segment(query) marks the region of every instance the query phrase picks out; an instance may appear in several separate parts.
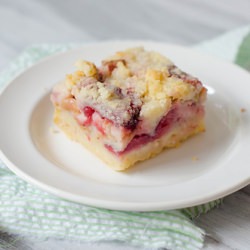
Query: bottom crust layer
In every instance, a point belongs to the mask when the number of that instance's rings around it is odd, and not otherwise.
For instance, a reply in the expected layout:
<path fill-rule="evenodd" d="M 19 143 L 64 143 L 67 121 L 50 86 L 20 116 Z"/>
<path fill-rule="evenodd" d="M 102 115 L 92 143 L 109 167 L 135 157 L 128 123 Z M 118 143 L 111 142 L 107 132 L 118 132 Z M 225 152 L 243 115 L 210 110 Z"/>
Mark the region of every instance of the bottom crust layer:
<path fill-rule="evenodd" d="M 132 166 L 137 162 L 146 160 L 157 155 L 162 151 L 167 148 L 171 148 L 179 146 L 181 142 L 185 140 L 189 137 L 205 130 L 204 125 L 203 117 L 194 117 L 184 123 L 175 125 L 164 135 L 157 139 L 128 152 L 118 156 L 111 152 L 104 146 L 102 142 L 91 129 L 90 127 L 84 127 L 79 125 L 73 116 L 69 111 L 63 110 L 57 107 L 54 113 L 54 121 L 62 131 L 64 131 L 70 139 L 76 141 L 80 143 L 85 147 L 96 155 L 101 159 L 109 166 L 113 169 L 117 171 L 122 171 Z"/>

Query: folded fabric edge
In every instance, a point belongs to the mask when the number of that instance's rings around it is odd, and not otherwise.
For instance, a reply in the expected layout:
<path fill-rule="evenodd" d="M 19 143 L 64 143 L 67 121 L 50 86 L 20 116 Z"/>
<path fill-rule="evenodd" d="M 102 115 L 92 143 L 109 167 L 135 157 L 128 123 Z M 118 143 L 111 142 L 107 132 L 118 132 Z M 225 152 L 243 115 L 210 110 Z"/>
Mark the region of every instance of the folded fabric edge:
<path fill-rule="evenodd" d="M 209 54 L 221 59 L 233 62 L 235 59 L 238 52 L 238 50 L 242 42 L 244 37 L 250 32 L 250 25 L 246 25 L 248 26 L 241 27 L 228 32 L 226 32 L 221 35 L 209 40 L 205 41 L 204 41 L 193 46 L 192 47 L 196 50 L 200 52 Z"/>
<path fill-rule="evenodd" d="M 6 246 L 13 245 L 17 242 L 27 238 L 32 239 L 36 241 L 45 241 L 50 239 L 59 240 L 63 240 L 80 242 L 87 243 L 116 242 L 125 243 L 135 247 L 139 247 L 145 249 L 160 249 L 164 248 L 174 250 L 200 250 L 204 245 L 204 238 L 206 234 L 204 232 L 200 232 L 195 238 L 180 234 L 179 233 L 173 234 L 166 233 L 167 230 L 163 229 L 159 232 L 158 236 L 150 236 L 142 235 L 134 237 L 124 234 L 123 230 L 121 230 L 119 235 L 109 235 L 113 232 L 110 228 L 106 229 L 107 235 L 97 235 L 93 237 L 87 236 L 84 239 L 84 235 L 74 234 L 69 236 L 64 234 L 47 232 L 47 233 L 30 228 L 22 228 L 18 227 L 14 228 L 6 226 L 7 227 L 0 227 L 1 234 L 4 233 L 12 236 L 12 240 L 8 240 L 7 244 L 3 244 L 3 242 L 0 242 L 0 246 Z M 136 230 L 130 233 L 134 235 L 139 234 Z M 89 234 L 86 231 L 85 234 Z M 145 232 L 147 230 L 145 227 Z"/>
<path fill-rule="evenodd" d="M 249 71 L 250 71 L 250 30 L 245 37 L 244 36 L 243 41 L 240 46 L 238 50 L 238 52 L 236 56 L 235 63 L 239 65 Z"/>

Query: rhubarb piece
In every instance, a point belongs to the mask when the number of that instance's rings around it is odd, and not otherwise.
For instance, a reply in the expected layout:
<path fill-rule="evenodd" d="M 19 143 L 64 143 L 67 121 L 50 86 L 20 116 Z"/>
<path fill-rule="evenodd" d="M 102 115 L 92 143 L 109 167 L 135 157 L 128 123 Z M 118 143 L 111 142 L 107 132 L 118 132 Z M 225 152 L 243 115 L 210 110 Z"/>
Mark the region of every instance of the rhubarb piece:
<path fill-rule="evenodd" d="M 54 87 L 50 98 L 55 108 L 54 121 L 71 139 L 79 142 L 95 154 L 115 170 L 124 170 L 138 162 L 148 159 L 160 153 L 163 149 L 177 146 L 184 140 L 193 135 L 205 130 L 204 123 L 206 90 L 198 79 L 182 71 L 168 59 L 156 52 L 146 51 L 142 48 L 132 48 L 115 54 L 103 61 L 99 67 L 92 63 L 80 60 L 76 64 L 77 69 L 73 74 L 67 75 L 65 80 Z"/>

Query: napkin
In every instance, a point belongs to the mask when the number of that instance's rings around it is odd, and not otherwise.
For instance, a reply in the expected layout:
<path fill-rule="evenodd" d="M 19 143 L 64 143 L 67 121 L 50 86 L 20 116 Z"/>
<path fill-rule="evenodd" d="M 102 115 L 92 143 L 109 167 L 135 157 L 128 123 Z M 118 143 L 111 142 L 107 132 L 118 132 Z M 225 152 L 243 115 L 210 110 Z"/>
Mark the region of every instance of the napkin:
<path fill-rule="evenodd" d="M 105 241 L 121 241 L 129 244 L 135 246 L 147 248 L 165 248 L 173 250 L 197 249 L 201 249 L 203 245 L 205 233 L 202 229 L 197 226 L 191 221 L 196 217 L 220 205 L 222 201 L 221 199 L 198 206 L 183 209 L 157 212 L 127 212 L 110 210 L 92 207 L 64 200 L 48 193 L 24 181 L 13 173 L 0 161 L 0 230 L 7 233 L 16 234 L 20 237 L 25 237 L 29 235 L 33 235 L 40 239 L 45 239 L 49 237 L 90 242 Z M 249 26 L 229 33 L 208 42 L 204 42 L 194 47 L 194 49 L 204 51 L 227 60 L 233 61 L 246 68 L 250 69 L 250 41 Z M 42 58 L 57 52 L 65 51 L 78 45 L 73 44 L 61 45 L 52 45 L 45 44 L 33 46 L 24 51 L 0 76 L 0 90 L 15 76 Z"/>

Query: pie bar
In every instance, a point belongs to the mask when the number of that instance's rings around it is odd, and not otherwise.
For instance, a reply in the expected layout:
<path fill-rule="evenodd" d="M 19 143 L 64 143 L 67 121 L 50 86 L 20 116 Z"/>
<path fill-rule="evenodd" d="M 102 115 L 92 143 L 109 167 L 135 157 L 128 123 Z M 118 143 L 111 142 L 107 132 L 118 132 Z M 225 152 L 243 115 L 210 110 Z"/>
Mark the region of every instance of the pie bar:
<path fill-rule="evenodd" d="M 51 95 L 51 99 L 55 108 L 54 121 L 72 140 L 79 142 L 95 154 L 115 170 L 122 171 L 140 161 L 148 159 L 160 153 L 163 149 L 177 146 L 187 138 L 204 130 L 204 104 L 206 97 L 206 90 L 198 79 L 182 71 L 167 58 L 156 52 L 146 51 L 142 48 L 132 48 L 127 50 L 119 52 L 103 61 L 99 68 L 93 63 L 81 60 L 76 63 L 77 70 L 72 74 L 67 75 L 65 80 L 54 87 Z"/>

